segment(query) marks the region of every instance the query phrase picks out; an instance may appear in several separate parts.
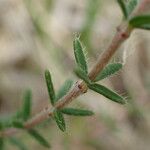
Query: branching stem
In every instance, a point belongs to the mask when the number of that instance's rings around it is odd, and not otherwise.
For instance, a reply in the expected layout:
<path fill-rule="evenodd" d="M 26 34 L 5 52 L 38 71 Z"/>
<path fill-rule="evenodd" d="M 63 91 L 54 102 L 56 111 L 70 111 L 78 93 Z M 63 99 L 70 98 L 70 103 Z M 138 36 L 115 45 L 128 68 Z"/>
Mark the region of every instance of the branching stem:
<path fill-rule="evenodd" d="M 89 78 L 92 80 L 94 80 L 98 74 L 103 69 L 113 56 L 120 46 L 130 35 L 133 30 L 133 28 L 131 28 L 127 22 L 122 22 L 120 26 L 117 29 L 116 33 L 113 38 L 112 41 L 108 47 L 99 57 L 97 61 L 91 70 L 89 74 Z M 76 82 L 71 90 L 63 97 L 56 103 L 54 107 L 48 106 L 45 108 L 39 113 L 25 123 L 24 124 L 24 128 L 28 129 L 31 128 L 47 119 L 51 116 L 53 115 L 54 108 L 55 109 L 60 109 L 64 107 L 70 103 L 73 100 L 79 96 L 87 92 L 88 88 L 85 82 L 80 80 Z M 132 16 L 137 14 L 145 9 L 147 4 L 150 3 L 150 0 L 142 0 L 139 5 L 132 14 Z M 0 133 L 0 136 L 11 136 L 15 134 L 15 133 L 19 131 L 19 129 L 13 128 L 8 128 Z"/>

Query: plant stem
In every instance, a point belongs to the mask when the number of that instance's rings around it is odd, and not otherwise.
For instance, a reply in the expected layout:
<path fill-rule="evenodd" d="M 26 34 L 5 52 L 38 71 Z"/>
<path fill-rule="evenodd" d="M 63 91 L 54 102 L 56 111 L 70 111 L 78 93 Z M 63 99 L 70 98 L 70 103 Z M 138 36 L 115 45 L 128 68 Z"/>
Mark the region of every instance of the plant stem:
<path fill-rule="evenodd" d="M 117 29 L 116 33 L 113 38 L 112 41 L 108 47 L 99 57 L 97 61 L 91 70 L 89 74 L 89 78 L 92 80 L 96 79 L 95 78 L 98 74 L 103 69 L 113 56 L 122 43 L 128 38 L 133 30 L 134 29 L 130 27 L 127 22 L 122 22 L 120 26 Z M 54 107 L 48 106 L 45 108 L 39 113 L 25 123 L 24 124 L 24 128 L 28 129 L 31 128 L 47 119 L 51 116 L 53 115 L 53 110 L 56 109 L 60 109 L 64 107 L 77 97 L 87 92 L 88 88 L 85 82 L 81 80 L 80 80 L 76 82 L 71 90 L 63 97 L 56 103 Z M 146 8 L 146 5 L 150 3 L 150 0 L 142 0 L 139 5 L 135 10 L 131 16 L 135 15 L 142 11 Z M 11 136 L 15 134 L 19 129 L 13 128 L 9 128 L 5 130 L 1 132 L 0 131 L 0 136 Z"/>
<path fill-rule="evenodd" d="M 93 67 L 90 73 L 89 74 L 89 78 L 92 80 L 94 80 L 100 71 L 102 71 L 102 70 L 106 65 L 112 57 L 119 47 L 130 35 L 133 29 L 134 28 L 132 28 L 125 23 L 124 25 L 124 23 L 120 25 L 117 29 L 117 31 L 113 39 L 108 48 L 104 51 L 103 52 L 99 57 L 97 62 Z"/>

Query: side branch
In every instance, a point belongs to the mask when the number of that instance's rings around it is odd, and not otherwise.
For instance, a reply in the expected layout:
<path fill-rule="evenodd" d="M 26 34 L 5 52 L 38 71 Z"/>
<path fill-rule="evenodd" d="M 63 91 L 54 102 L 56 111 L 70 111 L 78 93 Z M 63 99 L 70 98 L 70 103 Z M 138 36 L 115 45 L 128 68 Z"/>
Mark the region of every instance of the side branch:
<path fill-rule="evenodd" d="M 124 23 L 120 25 L 117 29 L 117 31 L 111 43 L 110 44 L 110 45 L 99 57 L 97 62 L 93 67 L 90 73 L 89 74 L 89 78 L 92 80 L 94 80 L 100 71 L 102 71 L 102 70 L 110 60 L 119 47 L 130 35 L 133 29 L 125 23 L 124 25 Z"/>

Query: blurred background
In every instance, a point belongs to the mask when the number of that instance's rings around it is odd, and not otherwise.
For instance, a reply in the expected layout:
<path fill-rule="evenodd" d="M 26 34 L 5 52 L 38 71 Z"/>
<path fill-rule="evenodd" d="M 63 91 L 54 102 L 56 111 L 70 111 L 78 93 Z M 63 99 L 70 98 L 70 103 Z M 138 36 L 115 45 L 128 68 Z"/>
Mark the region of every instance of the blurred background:
<path fill-rule="evenodd" d="M 33 106 L 32 113 L 33 115 L 41 110 L 49 103 L 48 99 L 48 95 L 44 78 L 44 70 L 48 68 L 51 72 L 56 91 L 61 86 L 66 79 L 70 78 L 75 81 L 78 79 L 73 75 L 73 70 L 75 63 L 73 52 L 72 42 L 76 33 L 80 33 L 80 38 L 85 48 L 88 52 L 90 69 L 100 54 L 109 44 L 116 31 L 116 28 L 122 20 L 122 14 L 116 0 L 35 0 L 0 0 L 0 117 L 3 118 L 11 114 L 20 108 L 23 94 L 26 89 L 31 89 L 33 94 Z M 88 108 L 94 111 L 95 115 L 91 117 L 66 117 L 67 127 L 67 133 L 62 133 L 57 128 L 54 121 L 50 120 L 44 122 L 37 127 L 39 130 L 52 145 L 52 150 L 143 150 L 150 150 L 150 57 L 150 32 L 142 30 L 135 30 L 129 39 L 124 43 L 111 61 L 124 63 L 124 68 L 116 75 L 100 82 L 101 84 L 106 85 L 128 99 L 129 103 L 125 106 L 119 105 L 91 91 L 75 100 L 71 105 L 81 108 Z M 30 150 L 36 149 L 41 150 L 45 149 L 33 140 L 25 133 L 15 135 L 20 138 Z M 7 144 L 5 150 L 18 150 L 15 146 Z"/>

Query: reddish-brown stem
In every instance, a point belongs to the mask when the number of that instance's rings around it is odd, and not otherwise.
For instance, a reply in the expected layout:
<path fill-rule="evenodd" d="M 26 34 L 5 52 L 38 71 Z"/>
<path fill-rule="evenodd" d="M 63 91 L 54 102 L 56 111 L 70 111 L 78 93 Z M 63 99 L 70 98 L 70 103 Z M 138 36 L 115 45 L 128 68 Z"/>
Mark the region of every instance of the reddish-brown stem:
<path fill-rule="evenodd" d="M 102 53 L 98 59 L 97 63 L 94 65 L 90 73 L 89 74 L 89 78 L 92 80 L 94 80 L 97 75 L 106 65 L 112 57 L 122 43 L 129 37 L 131 32 L 133 29 L 129 26 L 127 25 L 129 24 L 124 24 L 124 23 L 120 25 L 117 29 L 117 31 L 111 43 L 110 42 L 110 46 Z"/>

